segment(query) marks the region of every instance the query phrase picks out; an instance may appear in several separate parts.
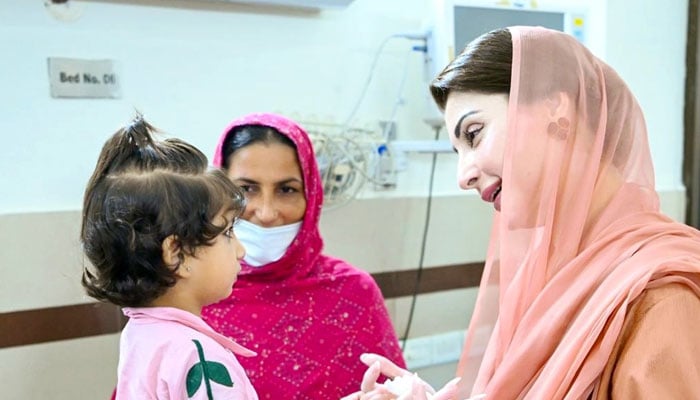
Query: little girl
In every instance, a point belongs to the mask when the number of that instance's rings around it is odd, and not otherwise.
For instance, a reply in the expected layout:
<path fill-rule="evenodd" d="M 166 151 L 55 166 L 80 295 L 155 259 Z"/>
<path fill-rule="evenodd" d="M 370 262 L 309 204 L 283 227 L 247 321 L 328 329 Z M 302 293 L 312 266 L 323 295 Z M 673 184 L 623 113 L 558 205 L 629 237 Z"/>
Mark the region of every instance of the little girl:
<path fill-rule="evenodd" d="M 85 192 L 81 236 L 84 251 L 94 268 L 84 268 L 82 282 L 88 294 L 94 298 L 121 306 L 129 320 L 121 335 L 116 399 L 258 399 L 256 393 L 234 354 L 251 357 L 254 353 L 212 330 L 200 317 L 202 307 L 228 297 L 236 279 L 245 250 L 234 235 L 233 224 L 244 208 L 244 194 L 219 170 L 206 171 L 206 157 L 195 147 L 177 139 L 159 140 L 154 139 L 155 129 L 139 116 L 131 125 L 119 130 L 105 143 Z"/>

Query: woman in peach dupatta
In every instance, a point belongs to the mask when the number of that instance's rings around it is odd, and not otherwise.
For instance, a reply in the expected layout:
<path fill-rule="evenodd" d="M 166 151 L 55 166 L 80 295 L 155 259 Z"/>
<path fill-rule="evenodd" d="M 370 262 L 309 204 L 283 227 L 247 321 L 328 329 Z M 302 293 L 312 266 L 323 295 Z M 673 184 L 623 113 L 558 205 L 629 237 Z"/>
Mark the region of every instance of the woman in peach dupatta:
<path fill-rule="evenodd" d="M 700 232 L 660 214 L 644 118 L 635 98 L 616 72 L 567 34 L 541 28 L 515 27 L 488 33 L 471 43 L 431 84 L 431 93 L 444 114 L 451 141 L 459 155 L 458 180 L 462 189 L 474 189 L 497 209 L 481 286 L 457 374 L 459 383 L 452 382 L 431 399 L 485 398 L 490 399 L 700 399 Z M 361 356 L 369 368 L 359 391 L 348 399 L 424 399 L 432 389 L 418 378 L 375 355 Z M 374 383 L 378 375 L 410 377 L 410 389 L 402 395 L 392 394 L 387 385 Z M 487 343 L 478 343 L 482 332 L 487 332 Z"/>

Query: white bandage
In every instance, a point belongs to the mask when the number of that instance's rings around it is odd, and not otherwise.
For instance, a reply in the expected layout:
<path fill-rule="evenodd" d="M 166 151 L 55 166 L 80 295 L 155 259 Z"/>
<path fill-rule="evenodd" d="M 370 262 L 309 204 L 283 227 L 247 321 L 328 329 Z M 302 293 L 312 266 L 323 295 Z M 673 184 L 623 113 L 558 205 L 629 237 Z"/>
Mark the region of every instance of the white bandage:
<path fill-rule="evenodd" d="M 389 391 L 393 394 L 400 397 L 401 396 L 410 393 L 412 389 L 412 379 L 419 379 L 416 373 L 412 376 L 398 376 L 392 379 L 386 380 L 384 384 Z M 429 400 L 434 396 L 430 393 L 426 393 L 427 400 Z"/>

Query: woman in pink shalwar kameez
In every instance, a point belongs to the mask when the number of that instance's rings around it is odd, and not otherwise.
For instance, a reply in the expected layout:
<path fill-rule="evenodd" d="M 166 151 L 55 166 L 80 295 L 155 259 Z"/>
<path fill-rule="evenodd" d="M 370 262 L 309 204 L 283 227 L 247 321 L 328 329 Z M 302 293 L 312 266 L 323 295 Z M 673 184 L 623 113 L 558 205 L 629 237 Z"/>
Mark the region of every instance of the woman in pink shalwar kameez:
<path fill-rule="evenodd" d="M 296 123 L 280 115 L 260 113 L 248 115 L 231 123 L 222 134 L 213 158 L 214 165 L 222 167 L 233 181 L 245 190 L 248 204 L 236 231 L 247 251 L 238 280 L 229 298 L 204 309 L 203 317 L 217 331 L 256 351 L 259 356 L 240 360 L 261 399 L 291 399 L 304 400 L 337 399 L 350 390 L 363 375 L 365 369 L 358 356 L 366 351 L 380 353 L 399 365 L 404 365 L 400 347 L 380 290 L 370 275 L 342 260 L 322 254 L 323 244 L 318 225 L 322 207 L 323 189 L 311 142 L 305 131 Z"/>
<path fill-rule="evenodd" d="M 452 143 L 459 155 L 458 177 L 461 188 L 477 190 L 483 200 L 493 204 L 496 211 L 485 269 L 457 376 L 460 382 L 442 390 L 437 399 L 483 398 L 493 400 L 700 399 L 700 231 L 671 219 L 660 212 L 644 117 L 634 96 L 616 72 L 568 34 L 542 28 L 514 27 L 487 33 L 473 42 L 433 81 L 430 91 L 443 112 Z M 359 392 L 348 399 L 395 399 L 385 386 L 371 381 L 380 372 L 408 377 L 414 383 L 400 399 L 426 399 L 424 384 L 380 357 L 366 355 L 362 358 L 373 367 Z"/>

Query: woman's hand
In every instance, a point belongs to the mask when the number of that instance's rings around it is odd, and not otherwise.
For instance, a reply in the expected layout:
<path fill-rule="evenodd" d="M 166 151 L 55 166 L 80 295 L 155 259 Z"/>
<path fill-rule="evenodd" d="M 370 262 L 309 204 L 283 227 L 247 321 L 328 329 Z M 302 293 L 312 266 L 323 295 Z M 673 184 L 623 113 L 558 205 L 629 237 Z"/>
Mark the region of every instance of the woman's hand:
<path fill-rule="evenodd" d="M 340 400 L 447 400 L 454 396 L 459 378 L 452 380 L 436 393 L 432 387 L 415 374 L 399 367 L 389 360 L 378 354 L 363 354 L 360 358 L 363 363 L 369 366 L 363 377 L 360 391 L 349 395 Z M 380 375 L 384 375 L 392 380 L 381 384 L 376 382 Z"/>

